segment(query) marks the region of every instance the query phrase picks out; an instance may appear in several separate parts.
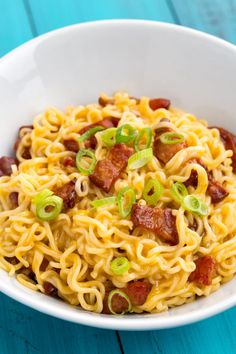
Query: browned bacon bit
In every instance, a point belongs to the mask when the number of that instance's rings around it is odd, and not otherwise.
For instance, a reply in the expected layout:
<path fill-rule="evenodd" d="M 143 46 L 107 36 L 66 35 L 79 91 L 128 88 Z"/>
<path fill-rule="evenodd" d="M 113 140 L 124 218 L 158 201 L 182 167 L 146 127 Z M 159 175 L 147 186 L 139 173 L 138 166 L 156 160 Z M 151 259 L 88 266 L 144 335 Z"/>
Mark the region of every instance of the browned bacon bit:
<path fill-rule="evenodd" d="M 13 208 L 19 207 L 18 206 L 18 192 L 12 192 L 9 194 L 9 198 Z"/>
<path fill-rule="evenodd" d="M 70 156 L 66 156 L 68 157 L 65 157 L 63 161 L 63 165 L 66 167 L 75 167 L 76 163 L 75 157 Z"/>
<path fill-rule="evenodd" d="M 164 133 L 168 132 L 172 132 L 172 129 L 171 129 L 167 127 L 163 127 L 156 130 L 155 135 L 153 146 L 154 155 L 163 163 L 165 164 L 179 151 L 186 148 L 188 144 L 184 141 L 180 143 L 172 144 L 163 144 L 160 139 L 160 136 Z"/>
<path fill-rule="evenodd" d="M 211 128 L 215 128 L 219 130 L 220 136 L 223 142 L 226 149 L 227 150 L 232 150 L 233 152 L 233 154 L 231 158 L 232 160 L 232 164 L 233 172 L 236 173 L 236 136 L 231 133 L 225 129 L 220 127 L 215 126 L 213 127 L 208 127 Z"/>
<path fill-rule="evenodd" d="M 158 236 L 159 236 L 162 241 L 167 243 L 171 245 L 176 245 L 178 242 L 178 234 L 176 226 L 176 217 L 172 214 L 172 210 L 168 208 L 163 209 L 159 208 L 153 208 L 149 206 L 142 206 L 135 203 L 132 208 L 131 217 L 132 222 L 133 220 L 134 227 L 141 227 L 145 229 L 149 230 L 153 232 Z"/>
<path fill-rule="evenodd" d="M 112 117 L 110 117 L 89 125 L 83 128 L 79 131 L 79 134 L 83 134 L 90 129 L 97 126 L 101 126 L 105 128 L 105 129 L 115 127 L 117 126 L 119 121 L 118 118 Z M 93 135 L 85 141 L 85 147 L 95 149 L 97 144 L 97 141 L 95 136 Z"/>
<path fill-rule="evenodd" d="M 45 258 L 44 258 L 40 266 L 40 271 L 46 271 L 47 267 L 49 263 L 49 261 Z"/>
<path fill-rule="evenodd" d="M 4 156 L 0 158 L 0 176 L 10 176 L 12 173 L 12 165 L 18 164 L 17 163 L 16 159 L 15 159 L 11 157 Z"/>
<path fill-rule="evenodd" d="M 150 292 L 152 287 L 151 284 L 146 281 L 136 281 L 129 283 L 126 288 L 122 289 L 128 296 L 133 306 L 140 306 L 144 304 Z"/>
<path fill-rule="evenodd" d="M 105 98 L 100 96 L 98 100 L 99 106 L 100 104 L 103 108 L 104 107 L 109 104 L 114 104 L 115 102 L 116 101 L 112 98 Z"/>
<path fill-rule="evenodd" d="M 194 219 L 192 224 L 191 224 L 188 226 L 192 231 L 196 231 L 198 227 L 197 221 Z"/>
<path fill-rule="evenodd" d="M 17 151 L 19 144 L 21 140 L 21 130 L 23 129 L 27 129 L 25 128 L 32 130 L 33 130 L 33 125 L 24 125 L 20 127 L 18 131 L 18 137 L 13 147 L 13 150 L 16 151 Z"/>
<path fill-rule="evenodd" d="M 49 282 L 46 281 L 43 283 L 44 293 L 47 295 L 54 297 L 56 297 L 58 294 L 57 288 Z"/>
<path fill-rule="evenodd" d="M 63 143 L 66 149 L 66 150 L 71 151 L 77 153 L 79 150 L 79 145 L 77 141 L 73 139 L 65 139 Z"/>
<path fill-rule="evenodd" d="M 104 159 L 97 162 L 94 172 L 89 176 L 91 182 L 92 182 L 98 187 L 102 189 L 106 192 L 109 192 L 111 188 L 115 182 L 120 176 L 124 169 L 126 168 L 129 157 L 133 154 L 133 148 L 129 147 L 124 144 L 116 144 L 110 149 L 108 156 Z"/>
<path fill-rule="evenodd" d="M 221 201 L 226 197 L 227 197 L 229 193 L 227 191 L 219 182 L 215 181 L 210 181 L 208 187 L 207 191 L 211 198 L 212 203 L 217 203 Z"/>
<path fill-rule="evenodd" d="M 21 156 L 25 159 L 27 159 L 25 160 L 31 159 L 30 147 L 25 147 L 23 151 Z"/>
<path fill-rule="evenodd" d="M 17 270 L 16 273 L 19 274 L 23 274 L 29 278 L 30 279 L 34 281 L 35 281 L 35 274 L 32 269 L 30 265 L 28 268 L 23 266 L 23 267 Z"/>
<path fill-rule="evenodd" d="M 60 188 L 58 188 L 54 191 L 55 195 L 56 195 L 62 198 L 64 203 L 64 210 L 69 209 L 74 207 L 76 203 L 77 195 L 75 189 L 75 185 L 76 181 L 75 179 L 65 184 Z"/>
<path fill-rule="evenodd" d="M 169 109 L 171 103 L 169 99 L 161 98 L 157 98 L 153 99 L 150 99 L 149 101 L 149 105 L 152 110 L 156 110 L 161 108 L 168 109 Z"/>
<path fill-rule="evenodd" d="M 192 170 L 190 176 L 184 183 L 186 187 L 191 186 L 196 187 L 198 183 L 198 175 L 196 170 Z M 188 163 L 195 163 L 201 165 L 205 170 L 207 173 L 209 182 L 212 179 L 212 175 L 209 171 L 205 164 L 198 158 L 193 158 L 188 161 Z"/>
<path fill-rule="evenodd" d="M 111 305 L 113 312 L 117 313 L 115 314 L 120 314 L 127 311 L 129 307 L 129 304 L 127 300 L 122 296 L 121 296 L 117 293 L 112 296 Z M 111 312 L 108 306 L 108 300 L 109 292 L 106 292 L 104 297 L 103 304 L 103 309 L 102 313 L 107 314 L 111 314 Z"/>
<path fill-rule="evenodd" d="M 5 260 L 10 263 L 10 264 L 15 265 L 19 263 L 19 261 L 15 256 L 13 257 L 5 257 Z"/>
<path fill-rule="evenodd" d="M 202 166 L 205 170 L 208 176 L 208 182 L 209 180 L 207 191 L 211 198 L 212 202 L 213 203 L 217 203 L 221 201 L 226 197 L 227 197 L 229 193 L 227 191 L 219 182 L 214 180 L 213 177 L 212 172 L 210 172 L 206 166 L 200 159 L 196 158 L 189 160 L 188 163 L 197 163 Z M 186 187 L 190 186 L 196 187 L 198 183 L 198 176 L 197 171 L 193 170 L 192 170 L 189 178 L 184 183 Z"/>
<path fill-rule="evenodd" d="M 191 273 L 189 277 L 189 281 L 194 282 L 195 282 L 200 285 L 211 285 L 213 277 L 216 275 L 217 268 L 217 264 L 215 260 L 212 256 L 204 256 L 200 258 L 199 258 L 195 261 L 196 267 L 195 271 Z"/>

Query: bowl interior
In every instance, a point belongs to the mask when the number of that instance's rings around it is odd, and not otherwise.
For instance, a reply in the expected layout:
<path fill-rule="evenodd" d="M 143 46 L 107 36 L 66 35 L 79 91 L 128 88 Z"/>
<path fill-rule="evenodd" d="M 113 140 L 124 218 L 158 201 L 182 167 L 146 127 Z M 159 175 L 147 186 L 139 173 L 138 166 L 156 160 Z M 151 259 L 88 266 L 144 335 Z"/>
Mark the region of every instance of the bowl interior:
<path fill-rule="evenodd" d="M 10 152 L 18 127 L 31 121 L 36 114 L 50 106 L 55 106 L 62 109 L 69 105 L 75 105 L 95 102 L 101 91 L 110 94 L 118 90 L 128 91 L 132 96 L 166 97 L 171 99 L 173 105 L 193 113 L 201 118 L 207 119 L 211 124 L 223 126 L 236 133 L 234 108 L 236 87 L 236 72 L 235 67 L 236 51 L 234 46 L 211 36 L 173 25 L 143 21 L 105 21 L 74 26 L 53 32 L 33 40 L 14 51 L 0 61 L 0 118 L 1 156 Z M 150 329 L 176 326 L 203 318 L 218 312 L 236 303 L 236 279 L 221 287 L 219 291 L 207 298 L 201 299 L 191 304 L 172 309 L 167 313 L 152 315 L 137 315 L 121 318 L 88 313 L 52 299 L 24 288 L 4 272 L 0 270 L 0 290 L 19 301 L 47 313 L 72 321 L 106 328 L 129 329 Z"/>

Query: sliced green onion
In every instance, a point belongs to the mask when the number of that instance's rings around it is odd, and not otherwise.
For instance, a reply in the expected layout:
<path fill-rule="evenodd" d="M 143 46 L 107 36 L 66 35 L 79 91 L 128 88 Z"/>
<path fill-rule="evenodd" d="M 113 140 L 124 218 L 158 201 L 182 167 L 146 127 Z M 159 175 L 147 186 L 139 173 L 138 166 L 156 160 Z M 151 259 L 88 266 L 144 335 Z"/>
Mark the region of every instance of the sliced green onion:
<path fill-rule="evenodd" d="M 153 153 L 152 148 L 147 148 L 149 149 L 146 149 L 139 151 L 132 155 L 130 157 L 128 160 L 128 168 L 132 170 L 135 169 L 142 167 L 152 160 L 153 156 Z"/>
<path fill-rule="evenodd" d="M 63 205 L 63 199 L 55 195 L 52 195 L 47 197 L 36 203 L 36 214 L 39 219 L 45 221 L 50 221 L 55 219 L 60 213 L 62 209 Z"/>
<path fill-rule="evenodd" d="M 205 216 L 208 214 L 208 210 L 206 205 L 203 201 L 192 195 L 188 195 L 183 198 L 182 205 L 184 209 L 197 214 L 201 216 Z"/>
<path fill-rule="evenodd" d="M 160 141 L 164 144 L 173 144 L 182 143 L 184 140 L 184 136 L 181 134 L 174 132 L 165 132 L 167 133 L 163 133 L 160 137 Z"/>
<path fill-rule="evenodd" d="M 152 132 L 151 128 L 146 127 L 148 128 L 143 128 L 139 133 L 135 139 L 134 146 L 135 150 L 138 151 L 145 149 L 150 148 L 152 140 Z M 146 136 L 146 142 L 143 148 L 141 145 L 142 138 L 145 136 Z"/>
<path fill-rule="evenodd" d="M 33 203 L 36 204 L 40 202 L 44 199 L 54 194 L 53 193 L 52 191 L 48 189 L 45 189 L 43 190 L 36 195 L 33 199 Z"/>
<path fill-rule="evenodd" d="M 182 203 L 183 198 L 188 195 L 188 191 L 184 184 L 179 182 L 175 182 L 171 187 L 171 193 L 174 200 L 179 203 Z"/>
<path fill-rule="evenodd" d="M 96 159 L 95 155 L 91 150 L 85 149 L 80 149 L 76 156 L 76 165 L 79 171 L 82 173 L 86 175 L 90 175 L 94 170 L 96 165 Z M 91 161 L 88 167 L 88 168 L 82 166 L 82 159 L 83 157 L 87 157 L 91 159 Z"/>
<path fill-rule="evenodd" d="M 116 144 L 123 143 L 127 144 L 131 142 L 135 139 L 136 135 L 136 130 L 132 126 L 128 124 L 125 124 L 117 128 L 116 135 Z"/>
<path fill-rule="evenodd" d="M 101 136 L 102 142 L 103 142 L 105 146 L 110 147 L 111 147 L 115 144 L 116 140 L 116 134 L 117 128 L 110 128 L 108 129 L 107 129 L 103 132 Z"/>
<path fill-rule="evenodd" d="M 101 199 L 100 199 L 90 202 L 90 205 L 93 207 L 97 208 L 105 205 L 114 204 L 116 201 L 116 197 L 109 197 Z"/>
<path fill-rule="evenodd" d="M 99 125 L 94 127 L 88 130 L 77 139 L 79 142 L 83 142 L 92 136 L 99 131 L 104 130 L 104 127 Z"/>
<path fill-rule="evenodd" d="M 136 201 L 136 197 L 135 193 L 133 189 L 127 186 L 128 187 L 124 187 L 121 191 L 118 192 L 117 199 L 119 212 L 121 216 L 121 217 L 125 218 L 126 217 L 130 214 L 132 207 L 132 206 Z"/>
<path fill-rule="evenodd" d="M 126 313 L 127 312 L 131 312 L 132 308 L 131 302 L 127 294 L 125 294 L 122 290 L 116 289 L 110 292 L 108 296 L 108 307 L 111 313 L 115 315 L 122 315 Z M 120 313 L 114 311 L 112 301 L 114 296 L 116 296 L 120 297 L 126 301 L 127 303 L 127 309 L 122 309 L 122 305 L 121 307 L 120 305 L 122 313 L 121 311 Z"/>
<path fill-rule="evenodd" d="M 111 269 L 114 274 L 119 275 L 123 275 L 124 273 L 128 272 L 129 268 L 130 268 L 130 264 L 129 260 L 125 257 L 117 257 L 119 258 L 115 258 L 111 263 Z"/>
<path fill-rule="evenodd" d="M 147 183 L 144 189 L 143 193 L 143 197 L 145 200 L 149 205 L 153 205 L 155 206 L 157 202 L 160 198 L 163 193 L 163 187 L 159 181 L 155 179 L 150 179 Z"/>

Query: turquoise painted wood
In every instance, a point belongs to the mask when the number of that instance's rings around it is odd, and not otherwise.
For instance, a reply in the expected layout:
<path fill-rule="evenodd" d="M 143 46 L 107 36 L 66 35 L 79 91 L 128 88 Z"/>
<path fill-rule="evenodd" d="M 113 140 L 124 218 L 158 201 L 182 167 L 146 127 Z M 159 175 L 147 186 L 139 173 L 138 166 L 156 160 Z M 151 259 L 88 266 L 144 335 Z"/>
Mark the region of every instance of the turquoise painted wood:
<path fill-rule="evenodd" d="M 150 354 L 154 353 L 167 354 L 198 354 L 202 353 L 227 354 L 236 353 L 236 308 L 207 320 L 188 326 L 176 329 L 144 332 L 121 332 L 101 330 L 73 324 L 53 318 L 30 309 L 0 294 L 0 354 L 54 354 L 101 353 Z M 0 0 L 0 56 L 36 35 L 67 25 L 92 20 L 119 18 L 138 18 L 173 22 L 202 30 L 216 35 L 236 43 L 236 0 L 94 0 Z"/>
<path fill-rule="evenodd" d="M 225 39 L 234 43 L 236 43 L 236 1 L 232 0 L 213 0 L 215 1 L 207 0 L 172 0 L 173 7 L 176 13 L 176 16 L 179 22 L 183 25 L 204 31 Z"/>
<path fill-rule="evenodd" d="M 19 0 L 0 0 L 0 56 L 1 56 L 9 51 L 13 48 L 32 38 L 32 33 L 26 10 L 23 1 Z"/>
<path fill-rule="evenodd" d="M 37 31 L 40 34 L 59 27 L 80 22 L 106 19 L 123 18 L 133 18 L 155 20 L 173 22 L 173 17 L 166 2 L 162 0 L 91 0 L 88 1 L 84 0 L 80 1 L 72 0 L 43 0 L 37 1 L 33 0 L 29 0 Z"/>

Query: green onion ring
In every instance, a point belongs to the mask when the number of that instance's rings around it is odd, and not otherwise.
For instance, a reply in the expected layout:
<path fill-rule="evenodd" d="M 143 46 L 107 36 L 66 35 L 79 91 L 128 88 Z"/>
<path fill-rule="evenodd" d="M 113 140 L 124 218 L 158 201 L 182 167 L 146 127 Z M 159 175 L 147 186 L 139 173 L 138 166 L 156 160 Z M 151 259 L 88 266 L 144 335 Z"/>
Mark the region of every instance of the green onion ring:
<path fill-rule="evenodd" d="M 131 142 L 135 139 L 136 135 L 136 130 L 132 126 L 128 124 L 125 124 L 117 128 L 116 135 L 116 144 L 123 143 L 127 144 Z M 125 134 L 125 131 L 127 131 L 127 134 Z"/>
<path fill-rule="evenodd" d="M 160 137 L 160 141 L 164 144 L 174 144 L 181 143 L 185 140 L 183 135 L 176 132 L 165 132 L 167 133 L 163 133 Z"/>
<path fill-rule="evenodd" d="M 203 201 L 192 195 L 188 195 L 184 197 L 182 202 L 182 206 L 184 209 L 197 214 L 201 216 L 207 216 L 208 212 L 207 206 L 206 205 Z"/>
<path fill-rule="evenodd" d="M 106 129 L 103 133 L 102 132 L 101 139 L 103 143 L 106 147 L 111 147 L 115 144 L 116 140 L 116 134 L 117 128 L 110 128 Z"/>
<path fill-rule="evenodd" d="M 136 151 L 140 151 L 140 145 L 139 145 L 142 138 L 146 135 L 146 143 L 144 149 L 150 148 L 152 140 L 152 132 L 151 128 L 146 127 L 148 128 L 143 128 L 138 134 L 136 138 L 135 137 L 134 147 Z"/>
<path fill-rule="evenodd" d="M 123 218 L 127 217 L 130 213 L 132 208 L 132 206 L 136 201 L 136 196 L 134 190 L 128 186 L 126 187 L 125 187 L 120 191 L 118 192 L 117 199 L 118 206 L 119 212 L 122 218 Z M 125 206 L 126 202 L 125 199 L 127 198 L 125 197 L 129 197 L 129 202 Z"/>
<path fill-rule="evenodd" d="M 91 150 L 87 149 L 80 149 L 76 156 L 76 165 L 78 170 L 82 173 L 86 175 L 90 175 L 94 170 L 96 165 L 96 159 L 95 155 Z M 88 157 L 92 159 L 92 160 L 88 169 L 82 167 L 81 164 L 81 159 L 84 157 Z"/>
<path fill-rule="evenodd" d="M 77 139 L 79 142 L 83 142 L 92 136 L 99 131 L 104 130 L 104 128 L 105 127 L 97 125 L 99 126 L 97 126 L 93 127 L 88 130 Z"/>
<path fill-rule="evenodd" d="M 113 260 L 112 261 L 110 266 L 113 273 L 117 275 L 124 275 L 122 274 L 127 273 L 130 267 L 130 263 L 128 259 L 125 257 L 118 257 Z"/>
<path fill-rule="evenodd" d="M 127 312 L 131 312 L 132 311 L 132 307 L 131 302 L 127 294 L 125 294 L 122 290 L 116 289 L 110 292 L 108 296 L 108 307 L 111 313 L 115 315 L 123 315 Z M 125 310 L 121 313 L 117 313 L 113 310 L 112 305 L 112 299 L 114 295 L 117 295 L 123 298 L 127 301 L 127 310 Z"/>
<path fill-rule="evenodd" d="M 102 206 L 116 203 L 116 197 L 108 197 L 106 198 L 100 199 L 90 202 L 90 205 L 95 208 L 101 207 Z"/>
<path fill-rule="evenodd" d="M 183 198 L 188 195 L 188 191 L 186 187 L 183 183 L 179 182 L 176 182 L 172 184 L 171 189 L 171 194 L 174 200 L 179 203 L 182 203 Z"/>
<path fill-rule="evenodd" d="M 148 148 L 137 152 L 129 157 L 128 162 L 128 169 L 133 170 L 133 169 L 137 169 L 142 167 L 152 160 L 153 156 L 153 153 L 152 148 Z"/>
<path fill-rule="evenodd" d="M 155 179 L 150 179 L 145 186 L 144 190 L 143 191 L 143 197 L 147 203 L 147 204 L 155 206 L 157 202 L 160 198 L 163 193 L 163 187 L 159 181 Z"/>
<path fill-rule="evenodd" d="M 55 195 L 50 195 L 52 196 L 49 196 L 36 203 L 36 214 L 39 219 L 45 221 L 50 221 L 56 219 L 57 217 L 60 213 L 62 209 L 63 205 L 63 199 Z M 52 210 L 48 211 L 45 209 L 48 207 L 52 208 Z"/>

